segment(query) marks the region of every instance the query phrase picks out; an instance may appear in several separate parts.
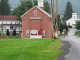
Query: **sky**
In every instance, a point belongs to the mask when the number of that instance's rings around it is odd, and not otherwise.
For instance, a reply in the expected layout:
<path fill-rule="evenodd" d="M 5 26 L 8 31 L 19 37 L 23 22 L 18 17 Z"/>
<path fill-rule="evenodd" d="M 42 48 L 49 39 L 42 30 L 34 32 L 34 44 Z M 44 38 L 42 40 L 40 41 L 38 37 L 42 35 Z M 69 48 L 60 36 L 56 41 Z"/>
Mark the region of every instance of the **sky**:
<path fill-rule="evenodd" d="M 80 0 L 58 0 L 58 11 L 60 15 L 64 14 L 63 10 L 64 11 L 65 11 L 66 5 L 67 2 L 70 1 L 72 5 L 73 11 L 77 13 L 79 16 L 80 14 Z M 12 8 L 11 9 L 12 12 L 14 9 L 15 8 L 19 5 L 20 5 L 20 1 L 19 3 L 20 0 L 9 0 L 9 2 Z M 55 1 L 54 4 L 54 12 L 56 12 L 56 0 L 53 1 Z M 49 2 L 50 4 L 50 0 L 46 0 Z"/>

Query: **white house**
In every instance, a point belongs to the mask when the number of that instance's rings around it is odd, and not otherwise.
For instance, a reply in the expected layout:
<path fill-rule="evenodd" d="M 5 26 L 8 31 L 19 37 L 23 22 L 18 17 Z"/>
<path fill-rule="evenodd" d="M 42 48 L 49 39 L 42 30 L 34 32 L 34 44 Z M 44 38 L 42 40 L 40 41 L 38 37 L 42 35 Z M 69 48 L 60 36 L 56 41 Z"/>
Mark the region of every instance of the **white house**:
<path fill-rule="evenodd" d="M 15 19 L 18 17 L 14 16 L 1 16 L 0 14 L 0 30 L 2 30 L 2 25 L 4 30 L 5 29 L 4 31 L 8 31 L 7 30 L 8 28 L 10 32 L 14 30 L 15 28 L 16 30 L 16 32 L 19 33 L 19 30 L 23 27 L 20 26 L 21 22 L 18 20 Z M 3 33 L 6 34 L 4 32 Z"/>
<path fill-rule="evenodd" d="M 80 19 L 77 18 L 77 13 L 72 13 L 72 18 L 71 18 L 68 20 L 66 22 L 68 26 L 72 26 L 72 28 L 75 28 L 76 22 L 77 21 L 79 20 L 80 22 Z"/>

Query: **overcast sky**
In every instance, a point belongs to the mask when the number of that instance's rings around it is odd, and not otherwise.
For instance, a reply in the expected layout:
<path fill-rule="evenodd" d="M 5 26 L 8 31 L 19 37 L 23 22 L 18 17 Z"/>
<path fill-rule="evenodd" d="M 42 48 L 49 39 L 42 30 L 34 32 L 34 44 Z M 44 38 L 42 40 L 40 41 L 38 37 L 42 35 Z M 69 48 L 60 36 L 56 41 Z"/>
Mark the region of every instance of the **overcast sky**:
<path fill-rule="evenodd" d="M 68 1 L 70 1 L 72 3 L 73 11 L 79 14 L 77 15 L 80 15 L 80 0 L 62 0 L 58 0 L 58 10 L 59 14 L 64 14 L 63 11 L 65 10 L 66 4 Z M 19 1 L 21 0 L 9 0 L 9 2 L 12 8 L 11 9 L 11 10 L 15 10 L 13 9 L 18 6 L 19 4 L 20 6 L 20 2 Z M 54 4 L 54 11 L 57 11 L 55 10 L 56 8 L 56 1 Z M 46 0 L 49 2 L 50 4 L 50 0 Z M 53 0 L 55 1 L 57 0 Z"/>

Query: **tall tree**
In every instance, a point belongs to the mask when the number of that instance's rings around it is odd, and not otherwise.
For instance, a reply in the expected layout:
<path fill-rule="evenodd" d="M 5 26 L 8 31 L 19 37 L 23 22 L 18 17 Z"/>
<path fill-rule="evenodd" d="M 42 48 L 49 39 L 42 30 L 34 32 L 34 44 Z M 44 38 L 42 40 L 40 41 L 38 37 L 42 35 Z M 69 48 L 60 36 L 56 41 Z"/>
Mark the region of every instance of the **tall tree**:
<path fill-rule="evenodd" d="M 45 0 L 44 3 L 44 10 L 49 13 L 51 13 L 50 5 L 48 1 Z"/>
<path fill-rule="evenodd" d="M 35 6 L 37 6 L 38 4 L 38 0 L 33 0 L 33 6 L 37 5 Z"/>
<path fill-rule="evenodd" d="M 6 0 L 1 0 L 0 5 L 0 14 L 3 15 L 10 15 L 11 11 L 10 10 L 10 4 L 8 2 L 10 1 Z"/>
<path fill-rule="evenodd" d="M 38 1 L 39 0 L 32 0 L 34 1 L 30 0 L 20 0 L 21 5 L 20 5 L 14 9 L 14 12 L 13 10 L 12 15 L 16 15 L 18 18 L 17 19 L 22 21 L 20 17 L 22 14 L 26 12 L 26 6 L 28 10 L 32 8 L 32 7 L 36 5 L 37 7 Z M 50 3 L 49 5 L 48 1 L 45 0 L 44 3 L 44 8 L 46 12 L 50 13 Z"/>
<path fill-rule="evenodd" d="M 72 4 L 68 1 L 66 5 L 66 8 L 64 12 L 64 19 L 68 20 L 69 19 L 72 17 L 73 9 L 72 8 Z"/>

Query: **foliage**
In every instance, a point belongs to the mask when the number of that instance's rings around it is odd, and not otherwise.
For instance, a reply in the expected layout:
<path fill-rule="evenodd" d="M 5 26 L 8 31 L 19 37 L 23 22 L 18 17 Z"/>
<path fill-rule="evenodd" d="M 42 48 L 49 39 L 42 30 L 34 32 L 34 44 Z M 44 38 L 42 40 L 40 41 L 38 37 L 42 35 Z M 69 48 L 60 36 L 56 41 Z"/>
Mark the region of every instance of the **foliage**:
<path fill-rule="evenodd" d="M 76 32 L 75 35 L 80 35 L 80 31 L 78 32 Z"/>
<path fill-rule="evenodd" d="M 16 34 L 16 30 L 14 28 L 13 33 L 14 37 Z"/>
<path fill-rule="evenodd" d="M 68 26 L 68 28 L 72 28 L 72 26 Z"/>
<path fill-rule="evenodd" d="M 48 1 L 44 0 L 44 9 L 46 12 L 51 13 L 50 5 Z"/>
<path fill-rule="evenodd" d="M 66 8 L 64 12 L 64 21 L 66 17 L 67 21 L 69 19 L 72 17 L 73 9 L 72 8 L 72 4 L 68 1 L 66 5 Z"/>
<path fill-rule="evenodd" d="M 15 60 L 56 60 L 57 56 L 61 54 L 59 53 L 62 53 L 62 51 L 63 50 L 57 49 L 61 47 L 61 40 L 59 39 L 55 39 L 53 43 L 52 40 L 53 39 L 18 39 L 14 38 L 16 39 L 0 39 L 0 60 L 12 60 L 10 59 Z"/>
<path fill-rule="evenodd" d="M 80 21 L 76 21 L 76 29 L 79 29 L 80 31 Z"/>
<path fill-rule="evenodd" d="M 6 35 L 10 35 L 9 30 L 8 28 L 7 31 Z"/>
<path fill-rule="evenodd" d="M 60 21 L 61 23 L 60 19 L 60 15 L 57 16 L 58 26 L 59 30 L 60 28 Z M 56 24 L 56 20 L 55 18 L 55 22 Z"/>
<path fill-rule="evenodd" d="M 1 34 L 1 29 L 0 31 L 0 36 Z"/>
<path fill-rule="evenodd" d="M 1 0 L 0 3 L 0 14 L 3 15 L 10 15 L 11 12 L 10 9 L 11 8 L 9 3 L 8 2 L 10 1 L 6 0 Z"/>
<path fill-rule="evenodd" d="M 38 1 L 36 0 L 31 1 L 33 0 L 20 0 L 21 5 L 18 5 L 18 7 L 16 7 L 12 13 L 12 15 L 16 15 L 18 18 L 16 19 L 22 21 L 21 17 L 20 16 L 24 14 L 26 11 L 26 6 L 28 11 L 29 10 L 34 6 L 37 5 Z M 50 13 L 50 3 L 49 5 L 48 1 L 45 0 L 44 3 L 44 8 L 46 12 Z"/>
<path fill-rule="evenodd" d="M 68 26 L 65 24 L 60 23 L 60 33 L 61 31 L 62 33 L 63 29 L 67 29 L 65 30 L 68 31 Z"/>

